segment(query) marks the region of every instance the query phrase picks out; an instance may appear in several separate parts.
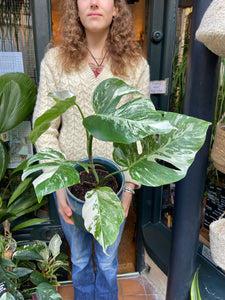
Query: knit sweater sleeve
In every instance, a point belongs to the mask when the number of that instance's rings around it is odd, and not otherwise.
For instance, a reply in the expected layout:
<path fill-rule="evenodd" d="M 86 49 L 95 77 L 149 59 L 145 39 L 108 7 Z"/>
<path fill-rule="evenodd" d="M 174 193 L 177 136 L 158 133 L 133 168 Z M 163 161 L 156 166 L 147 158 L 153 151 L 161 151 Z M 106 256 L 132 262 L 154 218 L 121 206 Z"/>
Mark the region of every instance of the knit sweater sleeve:
<path fill-rule="evenodd" d="M 139 71 L 139 75 L 137 79 L 137 83 L 136 87 L 139 91 L 143 93 L 145 97 L 149 98 L 150 96 L 150 71 L 149 66 L 147 60 L 143 59 L 142 62 L 141 67 Z"/>
<path fill-rule="evenodd" d="M 55 102 L 52 98 L 48 96 L 48 93 L 57 90 L 57 85 L 56 72 L 57 68 L 54 65 L 57 63 L 55 62 L 56 54 L 54 49 L 50 49 L 46 54 L 41 64 L 40 79 L 38 91 L 37 98 L 33 114 L 33 125 L 34 125 L 35 120 L 47 110 L 55 104 Z M 58 130 L 61 121 L 59 117 L 51 122 L 50 128 L 38 138 L 35 145 L 37 152 L 39 152 L 47 148 L 51 148 L 57 151 L 60 151 L 58 140 L 58 136 L 59 134 Z"/>

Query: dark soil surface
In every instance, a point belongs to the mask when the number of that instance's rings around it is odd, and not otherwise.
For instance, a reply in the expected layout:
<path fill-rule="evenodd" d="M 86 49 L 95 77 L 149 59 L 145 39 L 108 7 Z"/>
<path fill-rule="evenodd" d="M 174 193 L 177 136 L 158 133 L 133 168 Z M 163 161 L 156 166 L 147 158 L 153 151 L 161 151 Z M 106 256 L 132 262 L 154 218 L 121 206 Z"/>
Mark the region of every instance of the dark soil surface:
<path fill-rule="evenodd" d="M 85 199 L 85 194 L 89 191 L 95 188 L 96 182 L 95 178 L 91 170 L 88 174 L 85 170 L 80 173 L 80 183 L 74 185 L 70 187 L 69 188 L 70 192 L 76 197 L 84 201 Z M 119 189 L 116 180 L 113 176 L 111 176 L 104 182 L 103 186 L 106 186 L 111 187 L 114 192 L 117 193 Z M 96 171 L 98 175 L 100 180 L 106 176 L 109 173 L 103 170 L 97 169 Z"/>

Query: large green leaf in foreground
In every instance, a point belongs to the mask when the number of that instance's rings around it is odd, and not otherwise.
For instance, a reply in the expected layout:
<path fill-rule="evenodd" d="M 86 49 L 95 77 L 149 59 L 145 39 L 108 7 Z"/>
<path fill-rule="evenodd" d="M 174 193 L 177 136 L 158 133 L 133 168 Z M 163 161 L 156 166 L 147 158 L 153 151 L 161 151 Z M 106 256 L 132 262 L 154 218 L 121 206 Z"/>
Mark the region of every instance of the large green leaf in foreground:
<path fill-rule="evenodd" d="M 72 92 L 67 91 L 63 91 L 59 92 L 56 92 L 48 94 L 56 101 L 56 104 L 45 112 L 45 113 L 35 120 L 34 127 L 29 136 L 32 143 L 34 144 L 39 137 L 50 127 L 52 121 L 58 117 L 62 114 L 68 109 L 72 106 L 76 104 L 76 96 L 71 93 Z"/>
<path fill-rule="evenodd" d="M 114 111 L 107 111 L 107 110 L 103 113 L 95 115 L 91 115 L 84 119 L 83 124 L 88 131 L 96 138 L 105 141 L 124 143 L 128 144 L 139 140 L 149 135 L 154 134 L 159 134 L 168 133 L 174 128 L 164 116 L 160 111 L 156 111 L 150 99 L 146 98 L 138 98 L 130 101 Z"/>
<path fill-rule="evenodd" d="M 9 159 L 8 152 L 5 145 L 4 144 L 4 143 L 1 139 L 0 142 L 0 182 L 1 180 L 4 176 L 7 168 Z"/>
<path fill-rule="evenodd" d="M 102 246 L 105 253 L 108 246 L 114 243 L 118 235 L 120 226 L 124 219 L 124 210 L 120 200 L 112 190 L 111 188 L 107 187 L 103 187 L 87 192 L 85 198 L 85 202 L 82 211 L 82 215 L 84 219 L 84 223 L 87 230 L 92 233 L 95 238 Z"/>
<path fill-rule="evenodd" d="M 73 161 L 66 160 L 63 154 L 59 152 L 55 151 L 51 149 L 48 149 L 36 154 L 30 158 L 27 162 L 27 166 L 24 170 L 22 177 L 22 181 L 23 180 L 30 175 L 36 172 L 45 170 L 44 172 L 33 181 L 34 188 L 39 202 L 42 200 L 43 196 L 47 195 L 56 191 L 60 189 L 64 188 L 80 182 L 78 171 L 71 165 L 78 164 L 87 170 L 87 166 L 81 162 Z M 32 164 L 39 161 L 48 161 L 38 164 Z"/>
<path fill-rule="evenodd" d="M 117 78 L 110 78 L 101 82 L 96 88 L 93 94 L 92 101 L 92 105 L 94 110 L 96 114 L 102 114 L 114 112 L 118 104 L 123 96 L 133 94 L 137 94 L 142 95 L 140 91 L 139 91 L 135 88 L 131 86 L 130 86 L 123 81 Z"/>
<path fill-rule="evenodd" d="M 159 186 L 173 182 L 175 182 L 185 177 L 188 169 L 192 163 L 197 152 L 202 146 L 205 140 L 205 136 L 210 123 L 205 121 L 184 115 L 170 112 L 165 112 L 165 118 L 178 130 L 172 130 L 170 133 L 158 135 L 152 135 L 141 140 L 142 149 L 137 149 L 136 142 L 130 145 L 118 144 L 114 144 L 114 160 L 121 166 L 129 168 L 129 171 L 132 178 L 147 186 Z"/>
<path fill-rule="evenodd" d="M 156 111 L 151 99 L 142 97 L 140 92 L 133 87 L 128 85 L 124 82 L 116 78 L 111 78 L 101 82 L 94 91 L 92 102 L 95 114 L 87 117 L 84 119 L 83 124 L 88 131 L 96 138 L 105 141 L 130 144 L 130 143 L 135 142 L 149 135 L 156 133 L 169 133 L 174 127 L 166 120 L 161 112 Z M 129 98 L 125 99 L 126 103 L 118 108 L 121 98 L 129 95 Z M 138 98 L 132 100 L 133 96 L 132 94 L 139 94 Z"/>
<path fill-rule="evenodd" d="M 0 77 L 0 117 L 1 115 L 0 124 L 0 133 L 5 132 L 13 128 L 21 123 L 33 110 L 36 98 L 36 87 L 31 78 L 27 75 L 23 73 L 15 72 L 7 73 L 1 76 Z"/>

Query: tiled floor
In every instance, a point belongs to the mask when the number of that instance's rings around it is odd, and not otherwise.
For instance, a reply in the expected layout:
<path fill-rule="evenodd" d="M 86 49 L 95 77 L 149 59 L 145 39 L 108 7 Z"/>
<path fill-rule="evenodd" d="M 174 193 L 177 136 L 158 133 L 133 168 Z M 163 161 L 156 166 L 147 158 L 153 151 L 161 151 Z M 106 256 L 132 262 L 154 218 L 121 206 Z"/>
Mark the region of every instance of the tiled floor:
<path fill-rule="evenodd" d="M 135 275 L 119 276 L 118 279 L 118 284 L 119 290 L 118 294 L 119 296 L 119 300 L 153 300 L 161 300 L 149 282 L 144 275 L 134 274 Z M 73 300 L 74 294 L 72 285 L 71 284 L 67 286 L 63 286 L 59 287 L 59 291 L 62 296 L 63 300 Z"/>

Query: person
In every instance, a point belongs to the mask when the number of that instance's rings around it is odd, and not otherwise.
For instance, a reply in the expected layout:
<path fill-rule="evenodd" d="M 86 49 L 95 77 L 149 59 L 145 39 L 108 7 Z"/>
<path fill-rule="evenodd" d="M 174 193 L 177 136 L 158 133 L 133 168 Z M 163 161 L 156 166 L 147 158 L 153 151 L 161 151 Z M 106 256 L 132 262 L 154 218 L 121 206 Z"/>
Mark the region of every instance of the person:
<path fill-rule="evenodd" d="M 54 101 L 47 95 L 50 91 L 69 90 L 76 95 L 76 100 L 84 113 L 85 117 L 94 113 L 91 104 L 91 98 L 94 90 L 100 82 L 108 78 L 118 77 L 128 84 L 135 87 L 149 98 L 149 67 L 147 61 L 142 55 L 142 50 L 139 44 L 135 39 L 131 13 L 125 0 L 63 0 L 62 5 L 62 16 L 60 22 L 60 38 L 58 44 L 47 51 L 41 63 L 40 79 L 37 98 L 33 116 L 33 121 L 53 105 Z M 56 191 L 56 202 L 63 230 L 70 246 L 72 266 L 72 278 L 76 300 L 113 300 L 118 299 L 117 272 L 118 265 L 117 256 L 118 248 L 125 220 L 121 226 L 119 235 L 115 243 L 107 248 L 108 255 L 104 254 L 98 242 L 94 241 L 94 263 L 92 249 L 93 239 L 90 233 L 82 231 L 75 226 L 71 217 L 72 212 L 67 203 L 66 189 Z M 82 121 L 76 107 L 72 107 L 61 116 L 52 122 L 50 127 L 36 142 L 36 151 L 52 148 L 65 154 L 67 159 L 78 160 L 87 157 L 85 135 L 84 129 L 80 125 Z M 93 139 L 93 155 L 112 159 L 112 144 Z M 124 209 L 126 219 L 133 194 L 126 190 L 122 195 L 121 201 Z M 139 185 L 126 174 L 125 184 L 132 189 Z M 122 101 L 130 101 L 129 97 Z"/>

